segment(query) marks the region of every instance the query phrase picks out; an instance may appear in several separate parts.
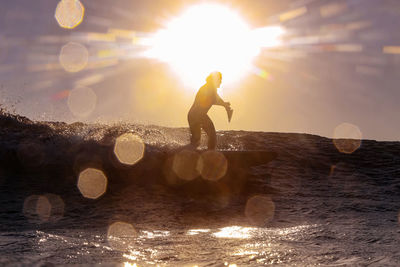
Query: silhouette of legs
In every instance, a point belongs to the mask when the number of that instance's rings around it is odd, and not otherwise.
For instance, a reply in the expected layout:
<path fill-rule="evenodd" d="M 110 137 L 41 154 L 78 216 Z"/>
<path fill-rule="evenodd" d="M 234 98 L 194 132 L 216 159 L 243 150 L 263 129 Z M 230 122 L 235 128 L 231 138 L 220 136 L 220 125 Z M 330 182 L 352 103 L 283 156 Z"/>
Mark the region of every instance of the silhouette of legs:
<path fill-rule="evenodd" d="M 201 126 L 200 122 L 196 122 L 192 121 L 189 120 L 189 125 L 191 133 L 191 145 L 195 147 L 193 148 L 197 148 L 200 144 L 201 134 Z"/>
<path fill-rule="evenodd" d="M 202 121 L 202 127 L 206 133 L 208 137 L 208 149 L 211 150 L 215 150 L 216 146 L 216 133 L 214 125 L 208 115 L 205 115 Z"/>
<path fill-rule="evenodd" d="M 201 133 L 201 127 L 205 131 L 208 137 L 208 149 L 210 149 L 214 150 L 216 147 L 216 135 L 215 128 L 213 123 L 207 114 L 189 114 L 188 119 L 191 135 L 191 145 L 196 148 L 200 145 Z"/>
<path fill-rule="evenodd" d="M 191 135 L 191 139 L 190 139 L 192 147 L 196 148 L 200 145 L 201 133 L 201 118 L 200 114 L 197 113 L 190 110 L 188 114 L 188 121 L 190 129 Z"/>

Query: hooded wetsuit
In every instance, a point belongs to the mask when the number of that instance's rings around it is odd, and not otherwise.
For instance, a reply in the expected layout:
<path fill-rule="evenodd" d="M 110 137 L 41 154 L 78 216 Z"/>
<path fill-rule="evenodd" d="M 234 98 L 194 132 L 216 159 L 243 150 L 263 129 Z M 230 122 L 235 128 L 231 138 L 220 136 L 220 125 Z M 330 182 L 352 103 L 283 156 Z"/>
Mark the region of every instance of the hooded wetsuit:
<path fill-rule="evenodd" d="M 207 114 L 212 105 L 216 104 L 216 100 L 220 97 L 217 94 L 217 88 L 209 83 L 207 83 L 201 87 L 197 93 L 193 104 L 188 114 L 188 120 L 191 133 L 191 144 L 196 147 L 200 144 L 201 132 L 201 127 L 205 131 L 208 137 L 208 149 L 215 149 L 216 145 L 216 133 L 215 128 L 213 123 Z"/>

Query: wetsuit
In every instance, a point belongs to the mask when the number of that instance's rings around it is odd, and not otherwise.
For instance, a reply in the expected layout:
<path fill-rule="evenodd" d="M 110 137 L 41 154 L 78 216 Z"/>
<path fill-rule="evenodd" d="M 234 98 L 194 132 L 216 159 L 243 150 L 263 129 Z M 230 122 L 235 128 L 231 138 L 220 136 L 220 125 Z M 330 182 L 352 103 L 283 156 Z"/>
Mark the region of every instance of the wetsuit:
<path fill-rule="evenodd" d="M 197 93 L 193 104 L 188 114 L 188 120 L 191 133 L 191 144 L 196 147 L 200 145 L 201 131 L 201 127 L 205 131 L 208 137 L 208 149 L 215 149 L 216 145 L 216 133 L 215 128 L 213 123 L 207 114 L 212 105 L 217 104 L 224 103 L 217 93 L 217 88 L 209 83 L 207 83 L 201 87 Z"/>

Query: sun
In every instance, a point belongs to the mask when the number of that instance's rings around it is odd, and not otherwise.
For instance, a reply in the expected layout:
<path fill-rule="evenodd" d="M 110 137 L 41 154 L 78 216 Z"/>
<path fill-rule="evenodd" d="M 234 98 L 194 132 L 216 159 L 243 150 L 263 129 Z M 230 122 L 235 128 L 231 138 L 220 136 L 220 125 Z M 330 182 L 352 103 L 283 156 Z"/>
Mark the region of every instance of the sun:
<path fill-rule="evenodd" d="M 224 85 L 235 83 L 253 69 L 252 62 L 264 46 L 273 46 L 279 44 L 278 40 L 283 31 L 275 27 L 252 29 L 238 13 L 228 7 L 217 4 L 203 4 L 190 7 L 181 14 L 167 22 L 164 27 L 151 36 L 148 42 L 150 46 L 146 53 L 147 56 L 167 63 L 183 82 L 186 88 L 196 89 L 210 72 L 218 70 L 222 72 Z"/>

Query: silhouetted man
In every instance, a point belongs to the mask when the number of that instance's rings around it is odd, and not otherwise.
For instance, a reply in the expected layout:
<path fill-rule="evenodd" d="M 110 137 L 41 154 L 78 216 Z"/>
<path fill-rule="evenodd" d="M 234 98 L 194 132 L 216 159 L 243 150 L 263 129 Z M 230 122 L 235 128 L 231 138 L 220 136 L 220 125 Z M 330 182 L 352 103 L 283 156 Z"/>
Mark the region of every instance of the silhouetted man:
<path fill-rule="evenodd" d="M 230 121 L 233 111 L 230 106 L 230 102 L 224 102 L 218 94 L 216 89 L 219 88 L 222 81 L 222 74 L 219 72 L 212 72 L 206 79 L 206 83 L 199 90 L 196 95 L 194 102 L 189 111 L 188 116 L 188 120 L 191 133 L 191 145 L 196 148 L 200 145 L 201 131 L 201 127 L 205 131 L 208 137 L 208 149 L 213 150 L 216 148 L 216 133 L 215 128 L 213 123 L 207 114 L 212 105 L 219 105 L 225 107 L 228 115 L 228 120 Z"/>

